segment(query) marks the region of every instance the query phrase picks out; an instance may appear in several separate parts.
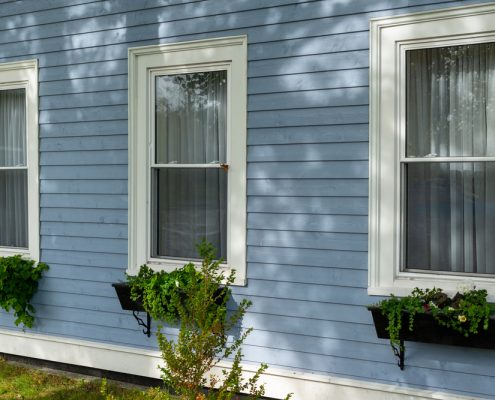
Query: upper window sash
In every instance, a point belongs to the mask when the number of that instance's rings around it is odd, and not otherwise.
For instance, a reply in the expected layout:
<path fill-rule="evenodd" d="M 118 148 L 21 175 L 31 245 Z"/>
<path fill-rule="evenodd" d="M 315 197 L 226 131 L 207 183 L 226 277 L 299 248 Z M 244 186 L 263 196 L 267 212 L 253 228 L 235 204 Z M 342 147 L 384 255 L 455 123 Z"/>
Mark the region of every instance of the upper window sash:
<path fill-rule="evenodd" d="M 399 113 L 396 119 L 396 125 L 398 129 L 400 140 L 399 144 L 400 163 L 407 162 L 423 162 L 474 161 L 495 161 L 495 156 L 459 156 L 437 157 L 415 157 L 407 156 L 406 151 L 406 84 L 407 77 L 406 72 L 407 63 L 406 56 L 407 51 L 432 48 L 440 48 L 444 47 L 495 42 L 495 34 L 480 35 L 479 33 L 476 34 L 457 35 L 448 39 L 431 37 L 426 39 L 422 38 L 397 40 L 395 47 L 397 54 L 397 58 L 394 63 L 395 75 L 397 80 L 395 90 L 398 102 Z M 462 7 L 459 9 L 470 8 L 472 7 Z M 370 105 L 370 109 L 375 105 Z M 494 9 L 493 5 L 489 8 Z M 422 15 L 422 12 L 417 15 Z"/>
<path fill-rule="evenodd" d="M 474 157 L 418 158 L 406 157 L 405 150 L 406 118 L 405 68 L 406 51 L 412 49 L 450 46 L 494 41 L 493 22 L 495 15 L 495 4 L 458 7 L 393 17 L 371 19 L 370 98 L 370 172 L 369 245 L 369 278 L 368 293 L 374 295 L 388 295 L 392 293 L 399 295 L 409 294 L 412 288 L 439 286 L 448 291 L 455 291 L 459 282 L 466 280 L 466 276 L 431 274 L 401 271 L 401 241 L 403 222 L 401 211 L 403 196 L 401 182 L 403 181 L 401 163 L 456 161 L 492 161 L 492 157 Z M 495 299 L 495 279 L 480 276 L 468 278 L 479 288 L 488 288 L 492 300 Z"/>
<path fill-rule="evenodd" d="M 232 91 L 231 72 L 231 64 L 221 63 L 208 63 L 204 65 L 193 67 L 195 66 L 176 68 L 162 68 L 150 70 L 150 90 L 151 96 L 150 103 L 154 105 L 156 101 L 155 87 L 154 83 L 157 77 L 169 75 L 189 74 L 196 73 L 218 71 L 226 71 L 227 75 L 227 109 L 226 111 L 227 119 L 226 123 L 229 128 L 231 121 L 231 106 L 230 95 Z M 156 163 L 156 136 L 154 135 L 152 139 L 149 152 L 150 168 L 225 168 L 228 164 L 225 162 L 200 164 L 200 163 L 183 164 L 179 163 L 174 164 L 170 163 Z M 149 111 L 150 129 L 155 130 L 156 124 L 156 113 L 154 107 L 150 107 Z M 226 131 L 226 160 L 230 160 L 230 134 Z"/>

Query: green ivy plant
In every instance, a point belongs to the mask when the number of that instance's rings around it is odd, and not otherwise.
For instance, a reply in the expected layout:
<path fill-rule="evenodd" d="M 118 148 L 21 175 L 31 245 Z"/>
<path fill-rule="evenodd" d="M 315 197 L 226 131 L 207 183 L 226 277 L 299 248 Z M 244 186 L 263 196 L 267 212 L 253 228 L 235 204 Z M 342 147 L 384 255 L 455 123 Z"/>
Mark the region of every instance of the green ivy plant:
<path fill-rule="evenodd" d="M 466 337 L 478 333 L 480 329 L 488 330 L 489 318 L 493 311 L 487 300 L 487 291 L 483 289 L 479 290 L 473 289 L 457 294 L 451 298 L 439 288 L 427 289 L 415 288 L 410 295 L 400 298 L 393 295 L 388 299 L 381 301 L 378 305 L 383 315 L 387 317 L 388 321 L 387 331 L 389 332 L 390 341 L 392 345 L 400 345 L 400 335 L 404 317 L 407 317 L 409 331 L 413 331 L 415 316 L 420 313 L 431 314 L 439 325 L 444 326 L 457 332 Z"/>
<path fill-rule="evenodd" d="M 16 318 L 15 325 L 23 324 L 23 326 L 31 328 L 33 326 L 35 309 L 31 303 L 32 296 L 36 293 L 38 286 L 38 282 L 41 278 L 44 271 L 48 270 L 48 265 L 44 263 L 38 263 L 35 267 L 35 261 L 23 258 L 19 255 L 5 257 L 0 257 L 0 306 L 9 313 L 12 309 Z"/>
<path fill-rule="evenodd" d="M 169 273 L 162 271 L 154 271 L 146 265 L 141 266 L 138 274 L 135 276 L 128 275 L 127 278 L 131 291 L 131 299 L 135 301 L 140 301 L 145 309 L 154 320 L 164 321 L 170 324 L 174 324 L 178 322 L 179 312 L 176 305 L 172 300 L 172 295 L 184 297 L 184 288 L 188 286 L 191 282 L 199 282 L 202 278 L 200 274 L 192 263 L 190 263 Z"/>

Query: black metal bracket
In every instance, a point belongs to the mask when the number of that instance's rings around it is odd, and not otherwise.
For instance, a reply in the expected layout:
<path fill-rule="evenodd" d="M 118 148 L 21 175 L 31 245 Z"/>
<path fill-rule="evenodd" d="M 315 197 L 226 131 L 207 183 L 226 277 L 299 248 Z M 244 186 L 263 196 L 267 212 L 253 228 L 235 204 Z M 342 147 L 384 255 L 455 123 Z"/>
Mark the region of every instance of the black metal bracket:
<path fill-rule="evenodd" d="M 392 344 L 391 345 L 394 354 L 398 359 L 398 360 L 397 364 L 402 371 L 404 368 L 405 362 L 404 364 L 405 352 L 404 341 L 400 339 L 399 346 L 396 346 Z"/>
<path fill-rule="evenodd" d="M 137 321 L 139 326 L 142 326 L 146 329 L 143 329 L 143 333 L 149 337 L 151 336 L 151 317 L 149 313 L 146 313 L 147 318 L 147 322 L 145 323 L 142 318 L 138 317 L 139 311 L 133 310 L 132 313 L 134 317 Z"/>

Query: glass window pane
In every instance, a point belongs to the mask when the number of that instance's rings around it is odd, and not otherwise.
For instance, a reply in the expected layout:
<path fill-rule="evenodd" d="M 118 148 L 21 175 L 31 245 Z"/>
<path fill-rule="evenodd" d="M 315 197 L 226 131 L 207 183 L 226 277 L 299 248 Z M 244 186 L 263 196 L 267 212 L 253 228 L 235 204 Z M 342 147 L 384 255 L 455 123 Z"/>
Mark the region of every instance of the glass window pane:
<path fill-rule="evenodd" d="M 166 164 L 201 164 L 225 162 L 226 158 L 227 95 L 227 71 L 213 71 L 178 75 L 158 76 L 155 81 L 156 133 L 156 162 Z"/>
<path fill-rule="evenodd" d="M 196 246 L 204 239 L 213 244 L 218 251 L 218 257 L 226 260 L 227 214 L 227 173 L 221 169 L 213 168 L 185 168 L 164 168 L 155 170 L 154 206 L 155 214 L 152 220 L 156 225 L 153 230 L 152 256 L 157 257 L 173 257 L 191 259 L 199 259 Z"/>
<path fill-rule="evenodd" d="M 22 89 L 0 90 L 0 167 L 9 166 L 26 166 L 26 112 L 25 89 L 21 88 Z"/>
<path fill-rule="evenodd" d="M 406 200 L 406 255 L 406 268 L 471 274 L 478 273 L 495 275 L 495 162 L 458 162 L 456 163 L 410 163 L 405 166 L 406 184 L 405 192 Z"/>
<path fill-rule="evenodd" d="M 0 246 L 5 247 L 28 248 L 28 218 L 27 195 L 27 170 L 0 170 Z"/>
<path fill-rule="evenodd" d="M 406 152 L 408 157 L 488 156 L 495 156 L 495 43 L 483 43 L 479 44 L 412 50 L 406 52 Z"/>

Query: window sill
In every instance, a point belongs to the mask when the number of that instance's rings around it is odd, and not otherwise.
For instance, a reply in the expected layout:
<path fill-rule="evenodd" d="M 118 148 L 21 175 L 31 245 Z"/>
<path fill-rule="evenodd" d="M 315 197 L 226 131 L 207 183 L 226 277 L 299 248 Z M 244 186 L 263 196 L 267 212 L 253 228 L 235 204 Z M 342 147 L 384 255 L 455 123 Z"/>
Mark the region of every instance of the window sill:
<path fill-rule="evenodd" d="M 420 273 L 402 272 L 390 279 L 384 279 L 373 284 L 370 282 L 367 293 L 372 296 L 389 296 L 392 294 L 400 297 L 410 295 L 412 289 L 417 287 L 424 288 L 431 288 L 435 287 L 440 288 L 449 295 L 453 295 L 459 291 L 459 285 L 463 285 L 469 283 L 477 289 L 486 289 L 488 293 L 487 301 L 491 302 L 495 302 L 495 277 L 470 276 L 450 275 L 442 275 L 430 273 Z"/>
<path fill-rule="evenodd" d="M 32 253 L 28 250 L 30 249 L 22 248 L 16 248 L 0 247 L 0 257 L 8 257 L 16 255 L 20 255 L 24 258 L 29 258 L 34 259 L 31 254 Z"/>

